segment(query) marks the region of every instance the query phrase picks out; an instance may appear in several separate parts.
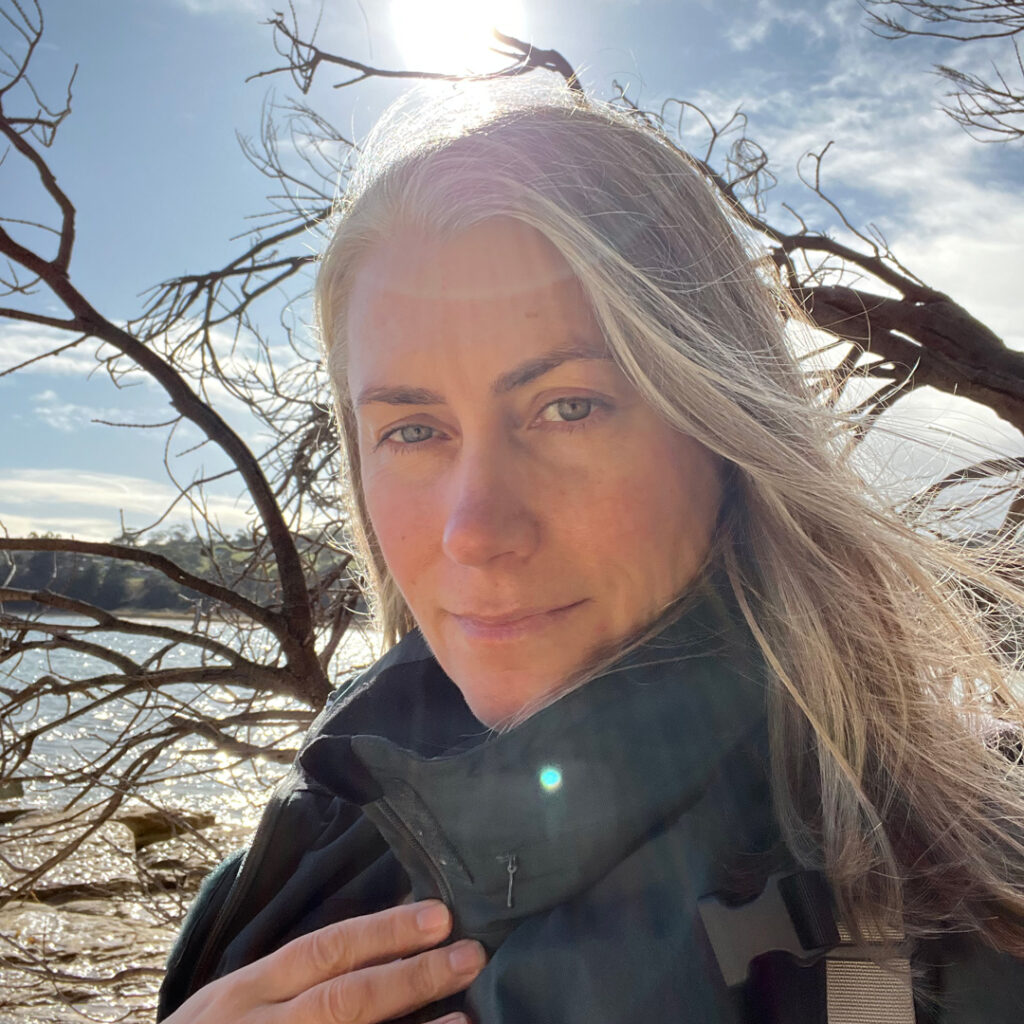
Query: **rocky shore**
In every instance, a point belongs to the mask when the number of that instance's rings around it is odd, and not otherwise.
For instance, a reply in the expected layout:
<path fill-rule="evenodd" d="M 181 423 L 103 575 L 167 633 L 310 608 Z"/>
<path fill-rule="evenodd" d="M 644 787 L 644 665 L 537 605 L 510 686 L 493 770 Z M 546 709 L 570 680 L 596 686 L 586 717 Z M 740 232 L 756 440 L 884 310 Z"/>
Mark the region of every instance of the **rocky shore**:
<path fill-rule="evenodd" d="M 28 895 L 0 906 L 0 1024 L 63 1024 L 67 1022 L 152 1022 L 164 960 L 188 905 L 208 869 L 247 840 L 248 827 L 218 823 L 212 816 L 127 804 L 87 836 L 96 819 L 70 812 L 55 814 L 0 807 L 0 885 L 10 886 L 17 872 L 39 872 Z M 70 843 L 79 843 L 68 859 L 56 860 L 56 854 Z"/>

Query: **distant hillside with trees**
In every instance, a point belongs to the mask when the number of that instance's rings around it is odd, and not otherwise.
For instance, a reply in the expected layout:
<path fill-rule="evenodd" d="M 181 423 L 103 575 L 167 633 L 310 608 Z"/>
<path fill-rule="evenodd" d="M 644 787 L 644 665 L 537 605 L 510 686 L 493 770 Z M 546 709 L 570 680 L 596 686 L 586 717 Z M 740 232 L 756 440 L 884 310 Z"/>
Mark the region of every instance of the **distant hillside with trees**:
<path fill-rule="evenodd" d="M 46 591 L 58 593 L 108 611 L 190 615 L 212 603 L 209 598 L 168 578 L 166 574 L 148 565 L 71 551 L 40 550 L 3 552 L 0 556 L 0 585 L 33 592 Z M 262 565 L 259 574 L 254 572 L 252 534 L 241 532 L 230 540 L 213 543 L 178 528 L 155 535 L 147 535 L 144 544 L 129 532 L 112 539 L 114 544 L 136 548 L 164 557 L 196 577 L 218 583 L 260 605 L 271 606 L 280 601 L 279 582 L 273 566 Z M 344 551 L 319 550 L 317 570 L 327 572 L 345 559 Z M 51 538 L 54 534 L 30 535 Z"/>

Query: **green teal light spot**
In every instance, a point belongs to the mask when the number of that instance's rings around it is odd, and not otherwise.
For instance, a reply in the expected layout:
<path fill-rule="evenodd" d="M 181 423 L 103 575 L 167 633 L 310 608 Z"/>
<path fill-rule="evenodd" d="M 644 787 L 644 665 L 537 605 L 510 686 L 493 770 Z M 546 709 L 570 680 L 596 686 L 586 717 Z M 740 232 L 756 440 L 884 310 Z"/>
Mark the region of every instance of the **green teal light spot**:
<path fill-rule="evenodd" d="M 559 789 L 562 783 L 562 773 L 556 766 L 544 766 L 539 773 L 539 781 L 542 788 L 548 792 L 553 792 Z"/>

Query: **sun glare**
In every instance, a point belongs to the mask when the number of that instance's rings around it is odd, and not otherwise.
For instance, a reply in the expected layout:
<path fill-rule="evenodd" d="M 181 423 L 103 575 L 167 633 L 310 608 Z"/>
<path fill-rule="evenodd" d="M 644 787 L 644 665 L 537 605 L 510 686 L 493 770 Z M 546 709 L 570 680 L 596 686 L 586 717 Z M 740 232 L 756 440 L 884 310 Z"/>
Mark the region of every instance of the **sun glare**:
<path fill-rule="evenodd" d="M 395 42 L 405 62 L 412 69 L 458 73 L 470 72 L 485 73 L 506 66 L 510 61 L 489 51 L 491 47 L 499 45 L 492 35 L 492 29 L 521 38 L 526 38 L 525 16 L 521 0 L 436 0 L 428 3 L 423 0 L 391 0 L 390 13 Z"/>

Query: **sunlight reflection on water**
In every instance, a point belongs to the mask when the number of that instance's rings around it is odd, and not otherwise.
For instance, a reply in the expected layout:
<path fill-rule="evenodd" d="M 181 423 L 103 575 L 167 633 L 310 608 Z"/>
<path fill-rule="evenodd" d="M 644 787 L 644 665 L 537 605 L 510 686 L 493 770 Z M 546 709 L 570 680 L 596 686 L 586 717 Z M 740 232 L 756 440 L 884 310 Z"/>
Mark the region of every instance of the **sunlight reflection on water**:
<path fill-rule="evenodd" d="M 129 701 L 113 700 L 40 734 L 33 747 L 31 760 L 16 773 L 26 779 L 20 805 L 50 809 L 65 805 L 76 791 L 57 776 L 82 772 L 90 763 L 98 768 L 113 743 L 142 737 L 149 730 L 165 728 L 168 717 L 191 708 L 216 719 L 249 704 L 250 690 L 222 685 L 177 684 Z M 263 757 L 245 758 L 218 748 L 211 741 L 193 736 L 186 744 L 177 744 L 155 762 L 138 794 L 142 800 L 159 806 L 211 812 L 220 823 L 251 824 L 257 819 L 270 791 L 288 767 Z M 0 666 L 0 685 L 20 689 L 44 675 L 76 680 L 110 671 L 110 666 L 86 654 L 58 649 L 27 651 L 17 664 Z M 260 745 L 276 744 L 282 750 L 298 748 L 305 726 L 315 712 L 293 698 L 267 695 L 251 706 L 265 713 L 281 712 L 282 721 L 275 724 L 247 727 L 234 734 L 245 742 Z M 331 664 L 330 677 L 337 685 L 373 661 L 380 649 L 380 634 L 362 627 L 347 632 Z M 51 695 L 36 699 L 7 723 L 21 737 L 80 709 L 88 699 L 80 694 L 65 698 Z M 90 638 L 141 662 L 167 643 L 162 638 L 90 633 Z M 266 659 L 276 649 L 272 636 L 261 631 L 250 635 L 246 653 Z M 196 648 L 179 647 L 166 653 L 160 664 L 167 668 L 197 663 Z M 98 796 L 117 785 L 116 780 L 107 779 Z M 225 664 L 215 657 L 206 663 Z"/>

